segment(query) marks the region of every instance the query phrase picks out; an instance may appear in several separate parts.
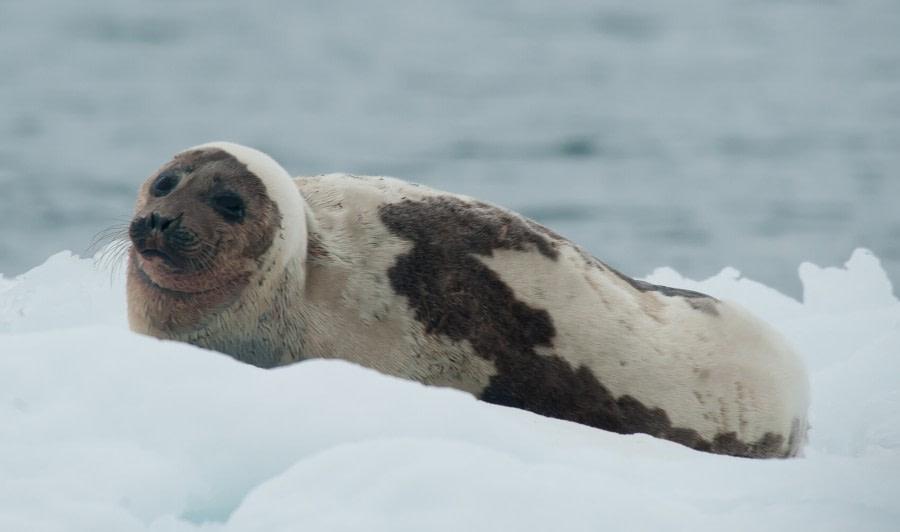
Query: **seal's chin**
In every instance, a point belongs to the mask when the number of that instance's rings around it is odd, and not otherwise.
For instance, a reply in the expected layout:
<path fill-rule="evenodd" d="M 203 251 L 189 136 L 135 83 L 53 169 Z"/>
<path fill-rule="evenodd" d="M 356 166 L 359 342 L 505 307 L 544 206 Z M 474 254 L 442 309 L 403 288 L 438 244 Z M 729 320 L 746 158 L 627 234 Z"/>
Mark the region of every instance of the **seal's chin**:
<path fill-rule="evenodd" d="M 187 292 L 181 289 L 183 283 L 179 282 L 179 278 L 184 276 L 184 272 L 176 266 L 174 261 L 167 253 L 156 250 L 135 250 L 131 259 L 140 277 L 148 284 L 155 288 L 176 292 Z"/>

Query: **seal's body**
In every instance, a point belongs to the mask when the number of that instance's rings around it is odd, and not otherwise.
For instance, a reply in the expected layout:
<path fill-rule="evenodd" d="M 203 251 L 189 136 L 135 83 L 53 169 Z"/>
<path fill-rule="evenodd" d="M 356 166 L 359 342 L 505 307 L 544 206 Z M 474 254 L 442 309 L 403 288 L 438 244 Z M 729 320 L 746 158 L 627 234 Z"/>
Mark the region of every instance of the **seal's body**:
<path fill-rule="evenodd" d="M 151 178 L 142 189 L 133 226 L 128 283 L 130 325 L 136 331 L 211 348 L 257 366 L 272 367 L 314 357 L 346 359 L 391 375 L 467 391 L 484 400 L 622 433 L 647 433 L 706 451 L 749 457 L 796 456 L 805 439 L 808 386 L 803 365 L 776 333 L 737 306 L 696 292 L 652 285 L 626 277 L 552 231 L 500 207 L 389 178 L 328 175 L 293 180 L 270 158 L 250 148 L 219 142 L 183 152 Z"/>

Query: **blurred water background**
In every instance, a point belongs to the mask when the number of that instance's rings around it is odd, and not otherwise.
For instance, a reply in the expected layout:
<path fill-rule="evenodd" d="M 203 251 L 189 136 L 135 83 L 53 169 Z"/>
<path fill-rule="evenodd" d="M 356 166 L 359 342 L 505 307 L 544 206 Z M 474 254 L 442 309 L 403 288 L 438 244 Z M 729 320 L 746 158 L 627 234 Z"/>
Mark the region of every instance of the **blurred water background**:
<path fill-rule="evenodd" d="M 18 274 L 65 247 L 82 253 L 98 230 L 128 218 L 138 185 L 177 150 L 209 140 L 230 139 L 268 151 L 295 175 L 342 171 L 395 176 L 500 203 L 541 221 L 628 273 L 640 276 L 663 264 L 700 279 L 728 265 L 792 295 L 799 295 L 796 267 L 803 260 L 840 265 L 857 245 L 873 248 L 897 283 L 900 275 L 900 3 L 896 0 L 703 0 L 630 2 L 454 0 L 346 1 L 99 1 L 0 0 L 0 273 Z"/>

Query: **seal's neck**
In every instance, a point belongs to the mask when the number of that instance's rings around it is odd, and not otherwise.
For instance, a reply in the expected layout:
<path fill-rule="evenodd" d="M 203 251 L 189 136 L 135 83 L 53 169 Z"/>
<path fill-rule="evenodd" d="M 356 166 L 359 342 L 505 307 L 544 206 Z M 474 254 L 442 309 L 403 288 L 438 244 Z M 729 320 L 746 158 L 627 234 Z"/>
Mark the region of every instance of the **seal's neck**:
<path fill-rule="evenodd" d="M 307 325 L 304 314 L 296 310 L 300 301 L 305 301 L 308 272 L 308 234 L 298 235 L 295 231 L 287 234 L 282 232 L 275 238 L 271 247 L 261 258 L 256 269 L 238 295 L 229 305 L 209 314 L 196 328 L 179 335 L 181 340 L 225 353 L 241 361 L 261 367 L 268 368 L 295 362 L 303 358 Z M 304 230 L 317 227 L 308 210 L 303 225 Z"/>

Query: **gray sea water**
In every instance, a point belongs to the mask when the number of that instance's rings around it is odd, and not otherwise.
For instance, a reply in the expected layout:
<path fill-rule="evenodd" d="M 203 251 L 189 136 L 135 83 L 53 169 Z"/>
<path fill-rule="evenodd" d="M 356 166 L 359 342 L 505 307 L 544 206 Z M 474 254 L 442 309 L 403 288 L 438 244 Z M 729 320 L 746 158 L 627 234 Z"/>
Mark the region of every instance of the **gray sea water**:
<path fill-rule="evenodd" d="M 698 278 L 732 264 L 746 275 L 798 296 L 797 265 L 804 260 L 840 265 L 857 245 L 874 249 L 896 282 L 900 276 L 900 4 L 897 0 L 702 0 L 630 2 L 461 0 L 193 2 L 0 0 L 0 273 L 19 274 L 62 248 L 84 251 L 97 231 L 128 217 L 138 185 L 175 151 L 209 140 L 229 139 L 267 150 L 295 175 L 338 171 L 395 176 L 500 203 L 532 217 L 579 242 L 610 264 L 638 277 L 663 264 Z"/>

